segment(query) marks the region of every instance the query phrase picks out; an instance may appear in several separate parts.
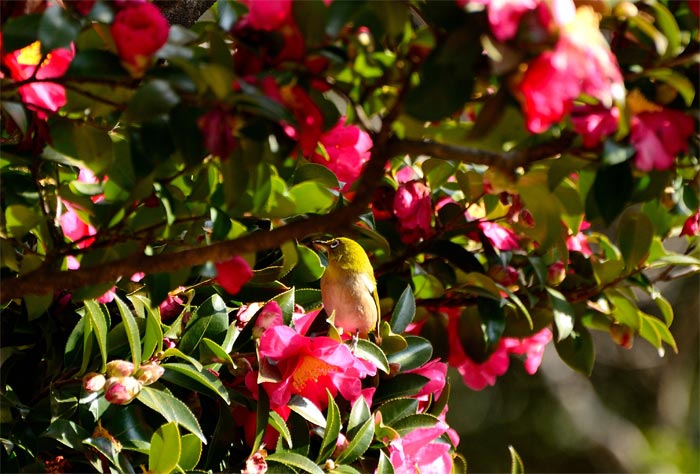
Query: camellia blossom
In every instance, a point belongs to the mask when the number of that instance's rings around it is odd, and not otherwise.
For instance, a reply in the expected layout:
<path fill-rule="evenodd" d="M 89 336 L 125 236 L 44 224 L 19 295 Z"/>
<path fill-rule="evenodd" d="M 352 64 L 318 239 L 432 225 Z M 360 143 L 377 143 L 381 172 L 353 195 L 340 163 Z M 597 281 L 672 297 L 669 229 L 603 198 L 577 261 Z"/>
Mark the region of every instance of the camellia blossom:
<path fill-rule="evenodd" d="M 499 224 L 488 221 L 481 221 L 478 225 L 482 232 L 497 249 L 504 251 L 518 250 L 520 247 L 517 236 L 513 231 Z"/>
<path fill-rule="evenodd" d="M 215 263 L 217 274 L 215 281 L 225 290 L 232 295 L 238 293 L 244 284 L 248 282 L 253 277 L 253 272 L 250 266 L 244 258 L 240 256 L 235 256 L 225 261 Z"/>
<path fill-rule="evenodd" d="M 347 346 L 329 337 L 306 337 L 299 334 L 293 329 L 286 326 L 275 326 L 265 331 L 260 339 L 259 352 L 261 359 L 269 363 L 268 371 L 278 371 L 279 382 L 265 382 L 261 384 L 268 394 L 272 408 L 286 405 L 292 395 L 298 394 L 308 399 L 323 410 L 327 404 L 327 390 L 334 396 L 339 393 L 344 398 L 352 403 L 362 394 L 361 379 L 376 374 L 376 367 L 368 361 L 356 357 Z"/>
<path fill-rule="evenodd" d="M 548 328 L 544 328 L 533 335 L 523 339 L 513 338 L 504 338 L 504 346 L 509 353 L 516 354 L 525 354 L 526 358 L 524 362 L 524 366 L 527 373 L 531 375 L 536 373 L 541 364 L 544 353 L 545 347 L 552 339 L 552 331 Z"/>
<path fill-rule="evenodd" d="M 437 439 L 449 430 L 449 426 L 444 421 L 438 421 L 435 426 L 418 428 L 396 439 L 392 440 L 389 446 L 389 457 L 395 474 L 438 473 L 449 473 L 452 469 L 452 458 L 450 454 L 450 445 Z"/>
<path fill-rule="evenodd" d="M 620 112 L 617 107 L 608 108 L 598 105 L 596 106 L 586 105 L 574 107 L 571 118 L 574 130 L 582 136 L 583 140 L 583 146 L 586 148 L 592 148 L 598 145 L 607 136 L 615 132 L 618 127 Z"/>
<path fill-rule="evenodd" d="M 582 231 L 590 228 L 590 223 L 584 220 L 579 227 L 579 232 L 574 235 L 570 235 L 567 239 L 566 244 L 568 251 L 577 251 L 581 253 L 587 257 L 592 255 L 593 253 L 588 242 L 588 238 Z"/>
<path fill-rule="evenodd" d="M 436 401 L 441 395 L 446 383 L 447 371 L 447 365 L 438 359 L 435 359 L 417 368 L 404 372 L 420 375 L 425 377 L 429 380 L 414 397 L 420 401 L 427 402 L 431 399 Z"/>
<path fill-rule="evenodd" d="M 685 236 L 692 237 L 700 235 L 700 209 L 695 211 L 692 215 L 687 218 L 684 224 L 680 233 L 680 236 Z"/>
<path fill-rule="evenodd" d="M 149 64 L 154 53 L 162 47 L 167 41 L 169 32 L 169 24 L 158 7 L 148 2 L 135 3 L 131 2 L 118 12 L 111 27 L 111 31 L 118 53 L 124 64 L 134 75 L 141 75 Z"/>
<path fill-rule="evenodd" d="M 266 31 L 276 31 L 292 17 L 292 0 L 266 0 L 262 1 L 256 0 L 241 0 L 241 2 L 248 7 L 248 13 L 245 18 L 254 29 Z"/>
<path fill-rule="evenodd" d="M 696 131 L 695 122 L 691 117 L 680 111 L 664 108 L 658 111 L 644 112 L 632 117 L 631 126 L 630 141 L 637 151 L 634 158 L 635 166 L 642 171 L 650 171 L 654 169 L 661 171 L 673 166 L 675 155 L 688 150 L 688 138 Z"/>
<path fill-rule="evenodd" d="M 364 165 L 370 159 L 370 150 L 373 144 L 369 134 L 355 125 L 345 125 L 345 116 L 341 118 L 335 126 L 320 137 L 320 142 L 326 152 L 326 156 L 316 153 L 309 157 L 311 161 L 324 165 L 333 172 L 339 180 L 345 183 L 345 187 L 349 187 L 360 175 Z"/>
<path fill-rule="evenodd" d="M 400 185 L 394 196 L 393 209 L 393 214 L 398 218 L 402 242 L 408 244 L 416 242 L 431 235 L 432 231 L 431 222 L 433 214 L 432 198 L 429 187 L 421 181 L 415 180 Z"/>
<path fill-rule="evenodd" d="M 75 54 L 73 45 L 68 49 L 56 49 L 50 52 L 46 57 L 41 56 L 41 44 L 37 41 L 28 46 L 3 56 L 2 61 L 9 71 L 12 79 L 16 81 L 24 81 L 33 77 L 41 82 L 30 82 L 19 87 L 18 91 L 23 102 L 30 108 L 37 111 L 40 118 L 47 118 L 46 111 L 55 112 L 67 103 L 65 89 L 62 85 L 50 82 L 45 80 L 63 76 L 67 70 Z"/>
<path fill-rule="evenodd" d="M 226 160 L 230 155 L 238 146 L 238 142 L 234 135 L 236 128 L 236 118 L 219 106 L 210 110 L 198 119 L 198 125 L 203 135 L 205 147 L 214 155 Z"/>
<path fill-rule="evenodd" d="M 530 63 L 518 87 L 519 98 L 522 104 L 528 130 L 533 133 L 541 133 L 560 120 L 571 111 L 574 99 L 584 93 L 596 98 L 606 107 L 612 107 L 613 101 L 622 99 L 624 91 L 623 80 L 617 63 L 598 27 L 599 19 L 590 7 L 581 6 L 570 20 L 564 19 L 559 38 L 553 49 L 542 53 Z"/>

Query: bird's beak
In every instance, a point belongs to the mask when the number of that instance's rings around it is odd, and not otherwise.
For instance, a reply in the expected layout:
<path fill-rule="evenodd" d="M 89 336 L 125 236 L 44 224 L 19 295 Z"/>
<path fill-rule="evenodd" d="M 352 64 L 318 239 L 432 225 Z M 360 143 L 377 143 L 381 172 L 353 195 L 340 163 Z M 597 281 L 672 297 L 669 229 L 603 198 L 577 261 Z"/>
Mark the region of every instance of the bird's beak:
<path fill-rule="evenodd" d="M 325 252 L 328 252 L 328 243 L 324 241 L 320 240 L 315 240 L 311 242 L 313 247 L 317 250 Z"/>

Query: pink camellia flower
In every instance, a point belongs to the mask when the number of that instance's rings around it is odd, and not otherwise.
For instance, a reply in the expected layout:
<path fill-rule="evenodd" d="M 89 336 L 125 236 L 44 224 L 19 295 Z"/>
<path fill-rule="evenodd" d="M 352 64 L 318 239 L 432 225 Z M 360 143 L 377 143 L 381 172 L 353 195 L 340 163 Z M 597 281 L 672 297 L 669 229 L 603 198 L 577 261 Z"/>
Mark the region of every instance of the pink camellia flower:
<path fill-rule="evenodd" d="M 103 374 L 94 372 L 89 372 L 82 378 L 83 387 L 86 392 L 97 392 L 101 391 L 104 387 L 106 383 L 106 378 Z"/>
<path fill-rule="evenodd" d="M 141 392 L 141 383 L 135 378 L 131 376 L 127 376 L 125 377 L 112 377 L 107 380 L 105 387 L 105 397 L 109 403 L 120 405 L 124 405 L 129 403 Z"/>
<path fill-rule="evenodd" d="M 499 224 L 488 221 L 481 221 L 478 225 L 482 232 L 497 249 L 504 251 L 518 250 L 520 247 L 517 236 L 513 231 Z"/>
<path fill-rule="evenodd" d="M 531 375 L 535 374 L 541 364 L 545 347 L 552 339 L 552 331 L 548 328 L 544 328 L 533 335 L 523 339 L 511 338 L 504 338 L 504 346 L 509 353 L 516 354 L 525 354 L 526 358 L 524 365 L 526 372 Z"/>
<path fill-rule="evenodd" d="M 337 125 L 325 133 L 319 139 L 326 152 L 326 156 L 316 153 L 309 157 L 311 161 L 321 164 L 332 170 L 339 180 L 344 183 L 347 189 L 360 175 L 364 165 L 370 159 L 370 150 L 373 144 L 369 134 L 354 125 L 345 125 L 345 117 L 341 117 Z"/>
<path fill-rule="evenodd" d="M 244 284 L 248 282 L 253 277 L 253 272 L 250 266 L 244 258 L 239 256 L 235 256 L 230 259 L 222 262 L 215 263 L 217 274 L 215 281 L 231 295 L 238 293 Z"/>
<path fill-rule="evenodd" d="M 55 112 L 66 104 L 66 95 L 64 86 L 45 80 L 63 76 L 67 70 L 75 54 L 75 50 L 72 43 L 70 49 L 57 49 L 52 51 L 44 58 L 41 53 L 41 44 L 37 41 L 27 46 L 3 56 L 2 63 L 8 68 L 11 78 L 15 81 L 23 81 L 34 77 L 42 82 L 31 82 L 17 88 L 22 100 L 29 108 L 37 111 L 40 118 L 47 118 L 46 111 Z"/>
<path fill-rule="evenodd" d="M 394 196 L 393 209 L 393 213 L 398 218 L 402 242 L 409 244 L 414 243 L 429 236 L 433 233 L 431 222 L 433 214 L 432 199 L 430 189 L 421 181 L 414 180 L 400 185 Z"/>
<path fill-rule="evenodd" d="M 159 306 L 161 318 L 164 322 L 179 316 L 182 311 L 182 306 L 184 302 L 179 295 L 172 295 L 168 294 L 166 298 Z"/>
<path fill-rule="evenodd" d="M 700 209 L 695 211 L 695 213 L 688 217 L 684 224 L 680 233 L 680 236 L 685 236 L 692 237 L 700 235 Z"/>
<path fill-rule="evenodd" d="M 236 121 L 234 117 L 220 106 L 210 110 L 198 119 L 198 125 L 203 134 L 205 147 L 214 155 L 226 160 L 238 146 L 238 142 L 234 135 L 236 128 Z"/>
<path fill-rule="evenodd" d="M 514 285 L 518 282 L 519 278 L 519 272 L 513 267 L 509 265 L 504 265 L 497 264 L 490 266 L 486 274 L 496 282 L 506 287 Z"/>
<path fill-rule="evenodd" d="M 438 359 L 434 359 L 420 367 L 404 372 L 416 374 L 426 377 L 428 381 L 418 393 L 414 397 L 422 402 L 426 402 L 438 399 L 442 393 L 446 383 L 447 365 Z"/>
<path fill-rule="evenodd" d="M 577 10 L 572 19 L 563 23 L 559 38 L 553 49 L 542 53 L 530 63 L 518 87 L 519 98 L 522 104 L 528 130 L 533 133 L 541 133 L 560 120 L 571 111 L 573 100 L 583 93 L 599 99 L 604 106 L 611 107 L 614 99 L 622 98 L 624 90 L 622 77 L 616 61 L 598 27 L 598 17 L 590 7 L 584 6 Z"/>
<path fill-rule="evenodd" d="M 73 242 L 77 242 L 77 248 L 85 248 L 91 245 L 94 241 L 94 237 L 90 237 L 96 234 L 96 229 L 92 226 L 84 222 L 78 215 L 72 205 L 68 203 L 64 203 L 66 210 L 59 218 L 59 222 L 64 235 Z"/>
<path fill-rule="evenodd" d="M 476 3 L 486 5 L 490 29 L 496 39 L 500 41 L 506 41 L 513 38 L 517 33 L 520 21 L 525 12 L 535 9 L 543 0 L 472 0 L 472 3 Z M 466 5 L 470 1 L 466 0 L 458 0 L 458 4 Z"/>
<path fill-rule="evenodd" d="M 631 126 L 630 141 L 637 151 L 634 158 L 636 167 L 643 171 L 650 171 L 654 169 L 661 171 L 670 168 L 673 164 L 675 155 L 688 150 L 688 139 L 696 130 L 694 119 L 680 111 L 665 108 L 658 111 L 642 112 L 632 117 Z"/>
<path fill-rule="evenodd" d="M 593 253 L 588 242 L 588 238 L 582 231 L 587 229 L 590 227 L 590 223 L 584 220 L 579 227 L 579 232 L 574 235 L 570 235 L 567 239 L 566 244 L 568 251 L 577 251 L 581 253 L 585 256 L 591 256 Z"/>
<path fill-rule="evenodd" d="M 131 2 L 116 14 L 111 28 L 111 32 L 119 55 L 123 63 L 131 73 L 137 76 L 141 76 L 149 64 L 154 53 L 162 47 L 167 41 L 169 32 L 169 24 L 157 6 L 147 2 L 141 2 L 137 3 Z"/>
<path fill-rule="evenodd" d="M 389 457 L 395 474 L 438 473 L 449 473 L 452 469 L 452 458 L 450 454 L 450 445 L 437 439 L 449 430 L 449 426 L 440 420 L 433 427 L 418 428 L 406 434 L 402 437 L 392 440 L 389 446 Z"/>
<path fill-rule="evenodd" d="M 262 362 L 270 364 L 265 370 L 272 372 L 277 371 L 279 378 L 279 382 L 265 382 L 261 384 L 270 397 L 270 403 L 273 408 L 286 405 L 292 395 L 298 394 L 308 399 L 323 410 L 327 404 L 326 389 L 334 396 L 339 393 L 344 398 L 352 403 L 362 394 L 361 379 L 376 373 L 376 367 L 371 363 L 355 356 L 346 345 L 328 337 L 315 337 L 311 338 L 303 336 L 287 326 L 275 326 L 264 332 L 260 340 L 259 351 Z"/>
<path fill-rule="evenodd" d="M 249 10 L 246 18 L 252 28 L 259 30 L 269 31 L 273 31 L 277 30 L 291 18 L 292 12 L 292 0 L 241 0 L 241 3 L 245 4 Z"/>
<path fill-rule="evenodd" d="M 593 148 L 599 144 L 604 138 L 616 131 L 618 127 L 620 111 L 617 107 L 606 108 L 599 105 L 595 106 L 586 105 L 574 107 L 571 118 L 574 130 L 578 133 L 582 135 L 584 148 Z"/>
<path fill-rule="evenodd" d="M 566 276 L 566 267 L 563 261 L 558 261 L 548 266 L 547 275 L 547 284 L 553 286 L 557 286 L 562 283 Z"/>

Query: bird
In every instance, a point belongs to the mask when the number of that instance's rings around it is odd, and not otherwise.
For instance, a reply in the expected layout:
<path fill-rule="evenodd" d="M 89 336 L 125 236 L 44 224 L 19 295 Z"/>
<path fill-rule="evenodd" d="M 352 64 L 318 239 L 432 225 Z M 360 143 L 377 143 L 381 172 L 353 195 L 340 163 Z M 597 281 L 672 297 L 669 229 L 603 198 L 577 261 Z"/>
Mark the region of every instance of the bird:
<path fill-rule="evenodd" d="M 317 250 L 322 251 L 327 255 L 328 264 L 320 282 L 322 302 L 326 312 L 330 316 L 334 314 L 334 325 L 345 333 L 350 333 L 353 337 L 367 339 L 370 332 L 376 331 L 379 318 L 379 301 L 376 282 L 373 269 L 368 256 L 362 246 L 349 238 L 339 237 L 327 241 L 315 240 L 311 243 Z"/>

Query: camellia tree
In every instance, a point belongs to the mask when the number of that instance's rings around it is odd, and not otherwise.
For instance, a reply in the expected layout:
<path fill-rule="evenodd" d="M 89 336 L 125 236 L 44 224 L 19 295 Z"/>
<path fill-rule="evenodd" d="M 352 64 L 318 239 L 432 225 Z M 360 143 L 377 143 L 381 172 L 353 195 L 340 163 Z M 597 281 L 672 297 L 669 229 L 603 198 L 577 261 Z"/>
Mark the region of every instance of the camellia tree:
<path fill-rule="evenodd" d="M 698 272 L 698 3 L 689 1 L 592 2 L 567 0 L 346 1 L 218 0 L 194 24 L 176 24 L 165 17 L 188 3 L 129 0 L 3 2 L 2 7 L 2 138 L 1 427 L 3 472 L 187 472 L 430 473 L 465 472 L 467 461 L 457 454 L 458 437 L 446 422 L 449 398 L 448 363 L 474 391 L 496 383 L 517 355 L 533 375 L 545 350 L 553 350 L 574 370 L 590 374 L 596 357 L 590 331 L 607 331 L 614 342 L 628 348 L 636 336 L 660 351 L 678 349 L 669 329 L 675 314 L 656 284 Z M 366 339 L 334 325 L 334 315 L 323 310 L 319 281 L 328 261 L 310 242 L 339 236 L 352 238 L 366 249 L 376 273 L 381 319 Z M 644 296 L 659 310 L 645 313 L 637 303 Z M 664 244 L 672 237 L 684 244 L 680 251 Z M 523 466 L 512 450 L 514 471 Z"/>

